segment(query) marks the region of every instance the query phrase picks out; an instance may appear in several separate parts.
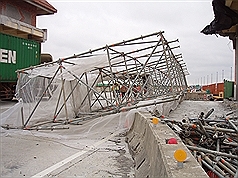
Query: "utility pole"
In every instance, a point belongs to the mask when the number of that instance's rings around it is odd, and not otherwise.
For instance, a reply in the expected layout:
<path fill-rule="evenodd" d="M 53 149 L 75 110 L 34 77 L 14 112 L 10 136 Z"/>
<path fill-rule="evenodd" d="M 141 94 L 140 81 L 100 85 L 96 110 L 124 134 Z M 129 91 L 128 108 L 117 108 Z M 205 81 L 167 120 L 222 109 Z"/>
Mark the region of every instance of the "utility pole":
<path fill-rule="evenodd" d="M 222 70 L 222 82 L 224 79 L 224 70 Z"/>
<path fill-rule="evenodd" d="M 236 26 L 236 35 L 234 43 L 236 43 L 235 46 L 235 83 L 236 89 L 234 95 L 235 97 L 234 98 L 237 102 L 238 100 L 238 26 Z"/>

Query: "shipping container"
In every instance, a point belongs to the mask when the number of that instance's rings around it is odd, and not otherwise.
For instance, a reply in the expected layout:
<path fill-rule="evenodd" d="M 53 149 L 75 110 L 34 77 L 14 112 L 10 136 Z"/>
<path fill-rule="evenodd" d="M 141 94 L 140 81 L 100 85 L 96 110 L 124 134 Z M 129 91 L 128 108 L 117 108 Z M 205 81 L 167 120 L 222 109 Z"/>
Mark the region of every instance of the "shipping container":
<path fill-rule="evenodd" d="M 224 98 L 228 99 L 229 98 L 234 97 L 234 82 L 230 81 L 224 80 Z"/>
<path fill-rule="evenodd" d="M 24 68 L 40 64 L 40 56 L 41 46 L 38 42 L 31 40 L 21 38 L 5 34 L 0 33 L 0 99 L 12 99 L 15 93 L 15 87 L 17 80 L 17 75 L 16 71 Z"/>
<path fill-rule="evenodd" d="M 41 48 L 39 43 L 35 41 L 21 38 L 5 34 L 0 33 L 0 82 L 14 82 L 18 79 L 17 78 L 16 70 L 40 64 L 40 52 Z"/>
<path fill-rule="evenodd" d="M 218 96 L 220 92 L 223 92 L 224 94 L 224 83 L 217 83 L 217 90 Z"/>
<path fill-rule="evenodd" d="M 202 89 L 208 93 L 208 94 L 212 93 L 211 94 L 215 93 L 216 88 L 216 84 L 209 84 L 211 85 L 206 85 L 202 86 Z"/>

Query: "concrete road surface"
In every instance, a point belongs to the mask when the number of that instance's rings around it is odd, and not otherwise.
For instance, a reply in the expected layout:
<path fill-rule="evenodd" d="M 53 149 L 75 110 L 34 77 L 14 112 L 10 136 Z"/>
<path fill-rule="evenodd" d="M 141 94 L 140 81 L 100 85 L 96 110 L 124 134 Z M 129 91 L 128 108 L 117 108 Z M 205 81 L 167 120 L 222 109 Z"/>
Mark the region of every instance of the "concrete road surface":
<path fill-rule="evenodd" d="M 82 122 L 82 125 L 61 125 L 58 130 L 11 130 L 0 129 L 1 148 L 1 177 L 134 177 L 134 164 L 125 141 L 125 135 L 127 130 L 124 127 L 127 115 L 122 113 L 121 114 L 113 115 Z M 229 109 L 224 109 L 224 104 L 220 102 L 201 101 L 197 102 L 193 101 L 183 101 L 177 109 L 171 112 L 169 118 L 174 119 L 181 120 L 185 115 L 189 117 L 196 117 L 202 112 L 207 112 L 212 108 L 216 109 L 212 115 L 221 115 L 229 111 Z M 0 109 L 1 113 L 15 104 L 11 102 L 0 102 Z M 70 129 L 63 129 L 68 127 Z"/>

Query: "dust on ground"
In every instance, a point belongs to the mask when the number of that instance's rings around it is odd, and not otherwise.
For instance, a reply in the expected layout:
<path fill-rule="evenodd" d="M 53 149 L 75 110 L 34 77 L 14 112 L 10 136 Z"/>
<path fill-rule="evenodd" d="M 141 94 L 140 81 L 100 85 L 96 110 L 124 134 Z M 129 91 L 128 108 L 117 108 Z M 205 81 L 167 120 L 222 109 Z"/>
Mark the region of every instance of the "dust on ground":
<path fill-rule="evenodd" d="M 237 106 L 238 106 L 236 102 L 232 101 L 225 100 L 223 101 L 196 101 L 184 100 L 176 109 L 176 110 L 170 112 L 169 117 L 169 119 L 180 121 L 184 118 L 198 118 L 198 117 L 201 113 L 202 112 L 206 114 L 208 112 L 212 109 L 214 109 L 214 111 L 211 115 L 210 117 L 212 118 L 225 117 L 227 113 L 233 112 L 233 113 L 237 115 L 238 113 Z"/>

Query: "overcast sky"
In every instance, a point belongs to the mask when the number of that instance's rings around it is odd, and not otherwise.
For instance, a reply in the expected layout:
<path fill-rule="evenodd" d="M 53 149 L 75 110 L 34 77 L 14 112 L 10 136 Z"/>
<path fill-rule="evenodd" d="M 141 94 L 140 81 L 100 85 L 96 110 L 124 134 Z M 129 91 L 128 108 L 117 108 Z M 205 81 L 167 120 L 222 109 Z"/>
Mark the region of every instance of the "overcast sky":
<path fill-rule="evenodd" d="M 214 15 L 212 7 L 212 0 L 191 1 L 187 0 L 181 1 L 177 0 L 151 1 L 142 2 L 138 1 L 94 1 L 46 0 L 56 8 L 58 12 L 54 15 L 40 16 L 37 19 L 37 27 L 42 29 L 44 28 L 48 29 L 48 40 L 42 46 L 42 52 L 51 54 L 55 60 L 66 57 L 110 44 L 160 31 L 165 31 L 164 36 L 168 41 L 172 40 L 179 39 L 180 48 L 179 51 L 182 55 L 190 74 L 187 78 L 188 84 L 207 84 L 217 82 L 221 82 L 224 78 L 230 80 L 234 80 L 234 51 L 232 48 L 232 42 L 226 37 L 211 35 L 205 35 L 199 32 L 214 19 Z"/>

